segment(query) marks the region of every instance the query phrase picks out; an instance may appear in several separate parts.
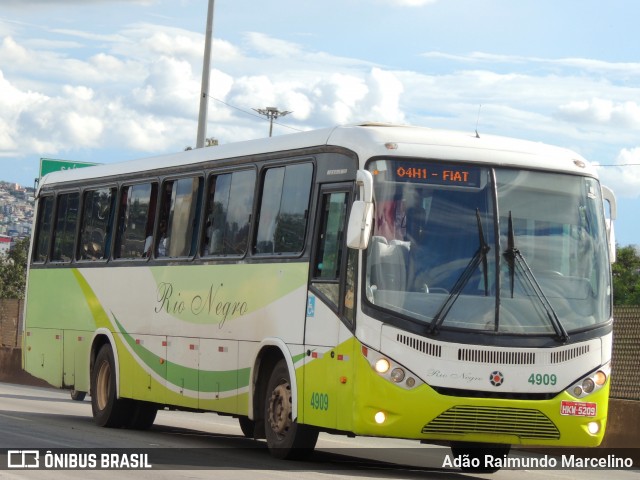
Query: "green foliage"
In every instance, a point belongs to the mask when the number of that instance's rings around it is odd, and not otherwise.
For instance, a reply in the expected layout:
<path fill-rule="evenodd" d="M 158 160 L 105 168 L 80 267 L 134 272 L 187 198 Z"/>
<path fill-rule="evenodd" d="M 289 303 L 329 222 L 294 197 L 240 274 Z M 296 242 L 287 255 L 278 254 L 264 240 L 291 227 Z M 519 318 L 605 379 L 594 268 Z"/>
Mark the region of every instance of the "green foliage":
<path fill-rule="evenodd" d="M 0 254 L 0 298 L 5 298 L 20 299 L 24 298 L 26 282 L 27 259 L 29 244 L 29 237 L 15 243 L 14 247 L 7 254 Z"/>
<path fill-rule="evenodd" d="M 617 246 L 617 259 L 615 264 L 613 264 L 613 281 L 614 305 L 640 305 L 640 256 L 637 250 L 632 246 L 621 247 Z"/>

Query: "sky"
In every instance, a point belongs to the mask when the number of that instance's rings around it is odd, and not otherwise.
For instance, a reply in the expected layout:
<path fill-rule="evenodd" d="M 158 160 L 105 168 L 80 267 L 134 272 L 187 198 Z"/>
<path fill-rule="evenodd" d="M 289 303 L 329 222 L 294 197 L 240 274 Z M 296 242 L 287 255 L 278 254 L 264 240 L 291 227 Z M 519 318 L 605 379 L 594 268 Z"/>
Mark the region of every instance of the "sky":
<path fill-rule="evenodd" d="M 636 0 L 380 0 L 219 0 L 215 2 L 207 135 L 222 144 L 268 136 L 269 123 L 253 109 L 272 107 L 293 112 L 275 122 L 273 135 L 365 121 L 389 122 L 511 136 L 570 148 L 596 164 L 602 183 L 613 189 L 617 198 L 616 238 L 619 245 L 640 244 L 640 31 L 640 3 Z M 2 0 L 0 7 L 0 179 L 31 186 L 38 174 L 40 157 L 105 163 L 180 151 L 196 142 L 208 0 Z"/>

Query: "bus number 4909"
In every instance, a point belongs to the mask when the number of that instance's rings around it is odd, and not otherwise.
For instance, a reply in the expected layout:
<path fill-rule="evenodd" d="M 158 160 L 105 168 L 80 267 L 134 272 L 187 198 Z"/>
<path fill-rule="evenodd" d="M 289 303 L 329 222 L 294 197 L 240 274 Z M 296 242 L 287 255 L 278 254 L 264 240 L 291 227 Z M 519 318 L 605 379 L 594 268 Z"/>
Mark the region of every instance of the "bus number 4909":
<path fill-rule="evenodd" d="M 528 379 L 528 383 L 535 385 L 556 385 L 557 381 L 557 376 L 554 374 L 536 374 L 532 373 Z"/>
<path fill-rule="evenodd" d="M 318 410 L 322 410 L 326 411 L 329 407 L 329 403 L 328 394 L 324 393 L 320 393 L 314 392 L 311 396 L 311 405 L 312 409 Z"/>

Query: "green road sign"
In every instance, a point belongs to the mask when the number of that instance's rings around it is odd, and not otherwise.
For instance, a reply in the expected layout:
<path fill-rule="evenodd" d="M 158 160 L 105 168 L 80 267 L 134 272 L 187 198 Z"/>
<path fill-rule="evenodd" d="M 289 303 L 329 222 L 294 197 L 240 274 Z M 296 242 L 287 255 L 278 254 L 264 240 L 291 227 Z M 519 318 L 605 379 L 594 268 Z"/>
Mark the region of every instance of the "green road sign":
<path fill-rule="evenodd" d="M 47 174 L 55 171 L 68 170 L 98 165 L 97 163 L 81 162 L 72 161 L 55 159 L 41 158 L 40 161 L 40 171 L 39 178 L 41 178 Z"/>

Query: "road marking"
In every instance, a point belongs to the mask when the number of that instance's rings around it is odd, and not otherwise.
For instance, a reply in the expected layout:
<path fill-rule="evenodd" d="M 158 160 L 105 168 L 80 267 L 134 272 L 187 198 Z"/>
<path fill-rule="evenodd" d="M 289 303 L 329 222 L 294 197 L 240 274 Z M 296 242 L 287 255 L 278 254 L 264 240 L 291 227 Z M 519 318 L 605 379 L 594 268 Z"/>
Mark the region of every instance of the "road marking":
<path fill-rule="evenodd" d="M 26 418 L 13 416 L 0 413 L 0 417 L 2 417 L 16 420 L 20 420 L 29 422 L 33 421 Z"/>

